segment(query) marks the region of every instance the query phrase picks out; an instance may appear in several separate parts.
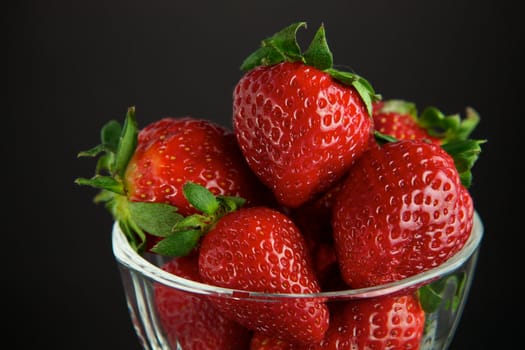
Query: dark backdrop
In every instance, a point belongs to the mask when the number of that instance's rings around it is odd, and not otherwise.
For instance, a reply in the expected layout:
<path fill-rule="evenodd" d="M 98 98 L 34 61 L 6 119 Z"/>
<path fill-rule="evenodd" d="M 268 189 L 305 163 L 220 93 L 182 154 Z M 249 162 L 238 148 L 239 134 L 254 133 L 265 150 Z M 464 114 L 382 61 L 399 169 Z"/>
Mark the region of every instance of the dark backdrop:
<path fill-rule="evenodd" d="M 519 82 L 523 81 L 522 57 L 517 51 L 523 46 L 523 27 L 519 23 L 518 9 L 501 1 L 342 1 L 336 2 L 266 1 L 255 4 L 247 1 L 75 1 L 16 1 L 3 13 L 7 20 L 7 123 L 2 134 L 8 179 L 4 201 L 16 211 L 7 218 L 2 258 L 6 259 L 2 281 L 13 341 L 23 348 L 49 347 L 59 349 L 140 349 L 128 314 L 110 244 L 111 219 L 104 209 L 90 202 L 95 191 L 72 184 L 77 176 L 92 176 L 94 164 L 90 159 L 76 159 L 77 152 L 97 144 L 99 128 L 112 117 L 121 121 L 128 106 L 135 105 L 140 126 L 167 115 L 193 115 L 230 125 L 232 89 L 240 75 L 238 67 L 247 54 L 259 45 L 260 40 L 294 21 L 306 20 L 310 29 L 300 32 L 309 38 L 323 21 L 336 63 L 346 65 L 368 79 L 385 98 L 402 98 L 416 102 L 420 108 L 433 104 L 448 114 L 464 111 L 465 106 L 475 107 L 483 117 L 474 137 L 489 139 L 475 168 L 472 195 L 486 228 L 474 285 L 451 349 L 494 349 L 501 340 L 497 334 L 511 338 L 518 326 L 508 319 L 508 312 L 519 299 L 514 284 L 519 265 L 515 240 L 521 232 L 511 221 L 521 212 L 521 204 L 512 202 L 523 195 L 518 168 L 521 158 L 517 132 L 523 116 Z"/>

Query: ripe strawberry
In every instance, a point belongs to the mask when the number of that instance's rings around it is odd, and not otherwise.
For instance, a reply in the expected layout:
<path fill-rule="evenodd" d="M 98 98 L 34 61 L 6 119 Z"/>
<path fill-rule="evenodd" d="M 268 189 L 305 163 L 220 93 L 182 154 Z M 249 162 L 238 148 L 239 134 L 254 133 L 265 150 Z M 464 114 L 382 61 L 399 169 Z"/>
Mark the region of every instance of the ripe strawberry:
<path fill-rule="evenodd" d="M 479 142 L 471 140 L 447 145 L 449 150 L 458 152 L 455 160 L 439 146 L 420 140 L 404 140 L 385 144 L 380 147 L 372 148 L 359 159 L 351 170 L 336 199 L 332 221 L 336 246 L 343 277 L 350 286 L 357 288 L 386 283 L 405 278 L 439 265 L 461 249 L 469 237 L 473 223 L 473 201 L 461 180 L 470 181 L 469 168 L 461 168 L 461 177 L 454 165 L 472 165 L 479 152 Z"/>
<path fill-rule="evenodd" d="M 264 41 L 262 47 L 247 58 L 241 68 L 247 72 L 236 85 L 233 96 L 233 120 L 234 130 L 243 153 L 250 167 L 273 192 L 279 202 L 285 206 L 298 207 L 335 183 L 364 151 L 371 131 L 370 104 L 376 97 L 369 83 L 357 75 L 337 70 L 332 67 L 332 55 L 327 45 L 323 26 L 318 30 L 307 51 L 302 54 L 296 40 L 296 31 L 306 24 L 301 22 L 291 25 Z"/>
<path fill-rule="evenodd" d="M 162 239 L 172 235 L 173 226 L 185 216 L 195 212 L 184 196 L 182 186 L 189 181 L 203 185 L 217 195 L 242 196 L 250 204 L 261 203 L 269 197 L 265 188 L 251 171 L 244 159 L 232 132 L 223 127 L 206 120 L 201 120 L 190 117 L 160 119 L 148 125 L 139 131 L 136 124 L 134 108 L 129 108 L 123 129 L 116 121 L 107 122 L 102 131 L 102 144 L 79 155 L 95 157 L 102 153 L 97 165 L 96 175 L 90 179 L 77 179 L 77 183 L 92 186 L 103 190 L 97 197 L 97 201 L 105 202 L 130 242 L 137 250 L 141 251 L 152 246 L 153 251 L 159 253 L 157 246 Z M 199 237 L 187 237 L 193 243 L 178 248 L 192 248 Z M 177 254 L 184 254 L 188 252 L 181 249 Z"/>
<path fill-rule="evenodd" d="M 283 340 L 265 335 L 259 332 L 255 332 L 251 338 L 249 350 L 296 350 L 300 347 L 292 343 L 287 342 Z"/>
<path fill-rule="evenodd" d="M 156 309 L 164 331 L 173 349 L 180 348 L 187 350 L 208 349 L 220 350 L 241 349 L 247 348 L 250 340 L 251 333 L 240 325 L 224 317 L 205 297 L 182 291 L 160 284 L 154 284 L 154 298 Z M 178 276 L 195 281 L 202 282 L 198 270 L 198 254 L 193 254 L 183 257 L 176 258 L 161 267 L 166 271 Z"/>
<path fill-rule="evenodd" d="M 347 301 L 342 305 L 333 308 L 330 326 L 323 341 L 319 345 L 307 347 L 310 350 L 333 349 L 367 349 L 384 350 L 419 349 L 423 333 L 425 321 L 425 314 L 414 295 L 403 295 L 401 296 L 384 296 L 365 300 Z"/>
<path fill-rule="evenodd" d="M 225 128 L 206 120 L 199 120 L 189 117 L 181 118 L 164 118 L 150 124 L 141 130 L 138 136 L 138 144 L 125 172 L 125 180 L 129 201 L 142 201 L 165 202 L 177 207 L 180 214 L 185 216 L 196 211 L 190 206 L 182 191 L 182 185 L 189 181 L 202 185 L 217 195 L 240 196 L 250 201 L 259 199 L 262 193 L 261 186 L 247 166 L 233 134 Z"/>
<path fill-rule="evenodd" d="M 265 336 L 259 333 L 255 333 L 250 344 L 250 350 L 287 350 L 360 349 L 392 350 L 411 349 L 416 350 L 420 348 L 425 322 L 425 314 L 416 296 L 412 294 L 407 295 L 385 296 L 361 300 L 347 301 L 342 301 L 332 304 L 331 311 L 330 325 L 322 341 L 309 344 L 296 344 Z"/>
<path fill-rule="evenodd" d="M 442 144 L 458 140 L 466 140 L 477 125 L 479 121 L 479 115 L 471 108 L 466 108 L 466 117 L 463 121 L 458 114 L 446 116 L 435 107 L 427 107 L 418 117 L 416 105 L 413 103 L 401 100 L 388 100 L 386 101 L 378 101 L 373 104 L 373 114 L 374 128 L 381 133 L 395 138 L 399 140 L 412 139 L 423 139 L 438 144 Z"/>
<path fill-rule="evenodd" d="M 200 247 L 199 268 L 203 281 L 209 284 L 248 291 L 270 293 L 288 293 L 303 294 L 316 293 L 320 291 L 319 285 L 309 261 L 307 249 L 303 238 L 297 228 L 287 216 L 275 210 L 262 207 L 253 207 L 240 209 L 223 216 L 203 238 Z M 214 305 L 229 318 L 252 330 L 286 341 L 304 343 L 320 341 L 327 329 L 329 316 L 327 307 L 320 299 L 297 299 L 292 298 L 287 301 L 270 301 L 253 300 L 242 298 L 238 300 L 230 299 L 213 298 Z"/>

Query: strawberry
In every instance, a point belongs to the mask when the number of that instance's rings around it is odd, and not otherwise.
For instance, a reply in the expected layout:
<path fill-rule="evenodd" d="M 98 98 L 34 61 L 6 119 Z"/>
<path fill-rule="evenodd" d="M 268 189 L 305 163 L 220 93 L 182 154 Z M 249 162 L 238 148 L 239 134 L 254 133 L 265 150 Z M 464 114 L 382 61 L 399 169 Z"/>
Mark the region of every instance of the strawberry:
<path fill-rule="evenodd" d="M 384 350 L 419 349 L 423 333 L 425 321 L 425 315 L 415 295 L 386 296 L 368 299 L 344 302 L 341 306 L 334 307 L 329 328 L 323 341 L 319 345 L 307 347 L 310 350 L 333 349 L 369 349 Z"/>
<path fill-rule="evenodd" d="M 418 117 L 416 104 L 402 100 L 386 100 L 373 103 L 373 114 L 374 128 L 381 133 L 395 138 L 399 140 L 410 139 L 424 139 L 432 143 L 442 144 L 458 140 L 466 140 L 477 125 L 479 121 L 479 117 L 475 110 L 471 108 L 466 108 L 466 118 L 462 120 L 459 114 L 446 116 L 435 107 L 427 107 Z"/>
<path fill-rule="evenodd" d="M 280 204 L 290 207 L 298 207 L 333 185 L 365 150 L 371 130 L 370 105 L 377 97 L 369 83 L 358 75 L 334 69 L 332 55 L 327 45 L 323 25 L 319 29 L 308 49 L 302 54 L 296 39 L 296 31 L 307 24 L 300 22 L 290 26 L 263 41 L 263 45 L 246 59 L 241 67 L 245 73 L 236 85 L 233 95 L 233 119 L 234 131 L 242 151 L 250 167 L 273 192 Z"/>
<path fill-rule="evenodd" d="M 200 120 L 189 117 L 180 118 L 163 118 L 148 125 L 139 132 L 138 139 L 138 144 L 126 170 L 125 177 L 128 198 L 132 201 L 144 201 L 165 202 L 177 207 L 180 214 L 185 216 L 195 212 L 183 195 L 182 186 L 185 182 L 189 181 L 203 185 L 217 195 L 225 195 L 240 196 L 249 201 L 258 200 L 262 192 L 256 193 L 257 189 L 261 190 L 261 186 L 247 166 L 239 149 L 234 136 L 230 131 L 223 127 L 206 120 Z"/>
<path fill-rule="evenodd" d="M 224 317 L 205 297 L 182 291 L 157 283 L 154 287 L 154 300 L 157 312 L 164 331 L 173 349 L 180 348 L 187 350 L 196 349 L 212 349 L 216 350 L 243 349 L 247 348 L 250 340 L 251 333 L 240 325 Z M 202 282 L 198 271 L 198 254 L 193 254 L 173 259 L 162 267 L 165 271 L 190 280 Z"/>
<path fill-rule="evenodd" d="M 204 282 L 214 285 L 254 292 L 307 294 L 320 292 L 320 288 L 312 267 L 309 262 L 307 249 L 304 239 L 295 225 L 287 216 L 273 209 L 262 207 L 240 208 L 224 216 L 210 229 L 201 242 L 199 258 L 199 270 Z M 329 316 L 327 307 L 321 300 L 310 298 L 299 299 L 293 298 L 279 302 L 252 300 L 248 298 L 232 299 L 213 298 L 214 305 L 229 318 L 252 330 L 283 340 L 300 343 L 320 341 L 327 329 Z"/>
<path fill-rule="evenodd" d="M 351 169 L 334 204 L 332 222 L 339 261 L 345 282 L 355 288 L 365 287 L 399 280 L 440 265 L 462 248 L 469 236 L 473 223 L 473 201 L 466 187 L 471 182 L 470 169 L 480 150 L 479 141 L 471 140 L 447 144 L 447 150 L 456 156 L 455 160 L 440 146 L 420 140 L 402 140 L 385 144 L 380 147 L 372 148 L 361 157 Z M 461 175 L 456 166 L 461 170 Z"/>
<path fill-rule="evenodd" d="M 295 350 L 299 348 L 299 347 L 292 343 L 290 343 L 280 339 L 271 337 L 259 332 L 255 332 L 251 338 L 249 350 Z"/>
<path fill-rule="evenodd" d="M 95 200 L 104 202 L 117 221 L 133 247 L 139 251 L 148 249 L 159 254 L 158 243 L 173 233 L 173 226 L 185 216 L 196 212 L 184 197 L 182 187 L 188 181 L 204 185 L 217 195 L 230 196 L 241 196 L 247 200 L 247 205 L 264 202 L 267 197 L 267 191 L 250 169 L 245 161 L 232 132 L 223 127 L 206 120 L 202 120 L 190 117 L 172 118 L 164 118 L 147 125 L 139 132 L 135 117 L 135 110 L 132 106 L 128 111 L 123 128 L 117 121 L 108 122 L 102 130 L 102 144 L 79 154 L 82 156 L 99 157 L 95 176 L 90 179 L 80 178 L 75 181 L 80 184 L 93 186 L 102 190 Z M 187 236 L 188 244 L 179 246 L 177 254 L 186 254 L 199 238 Z"/>
<path fill-rule="evenodd" d="M 332 306 L 330 325 L 322 341 L 309 344 L 296 344 L 265 336 L 256 332 L 251 339 L 250 350 L 285 350 L 360 349 L 393 350 L 410 349 L 419 350 L 424 330 L 425 320 L 425 313 L 415 295 L 408 294 L 406 295 L 384 296 L 367 299 L 335 302 Z"/>

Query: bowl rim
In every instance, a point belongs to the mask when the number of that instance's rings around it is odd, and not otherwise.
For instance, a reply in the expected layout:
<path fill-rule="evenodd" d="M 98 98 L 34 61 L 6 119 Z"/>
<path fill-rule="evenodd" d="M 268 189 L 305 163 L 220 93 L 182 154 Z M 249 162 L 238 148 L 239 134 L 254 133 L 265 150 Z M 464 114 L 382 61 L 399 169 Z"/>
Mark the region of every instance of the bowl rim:
<path fill-rule="evenodd" d="M 336 299 L 340 298 L 351 299 L 357 299 L 381 296 L 420 286 L 447 274 L 457 269 L 469 259 L 479 247 L 484 231 L 483 223 L 478 213 L 474 211 L 473 229 L 463 248 L 439 266 L 401 280 L 371 287 L 305 294 L 293 293 L 269 293 L 228 288 L 216 286 L 194 281 L 169 273 L 153 263 L 132 249 L 116 220 L 113 224 L 112 233 L 112 247 L 114 256 L 117 262 L 125 268 L 130 269 L 155 282 L 190 293 L 238 298 L 261 299 L 265 300 L 289 298 L 321 298 Z"/>

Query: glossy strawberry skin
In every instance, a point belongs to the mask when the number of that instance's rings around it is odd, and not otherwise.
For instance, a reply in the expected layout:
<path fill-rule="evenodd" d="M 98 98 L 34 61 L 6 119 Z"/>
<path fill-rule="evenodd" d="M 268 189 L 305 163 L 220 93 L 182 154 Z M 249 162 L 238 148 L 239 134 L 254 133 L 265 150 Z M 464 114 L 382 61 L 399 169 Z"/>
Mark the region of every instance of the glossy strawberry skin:
<path fill-rule="evenodd" d="M 255 68 L 243 76 L 234 90 L 233 118 L 234 130 L 242 150 L 249 165 L 259 177 L 273 191 L 280 204 L 296 208 L 329 187 L 345 173 L 354 161 L 365 149 L 371 129 L 371 120 L 361 99 L 354 88 L 340 84 L 327 74 L 315 68 L 299 63 L 284 62 L 271 66 L 263 66 Z"/>
<path fill-rule="evenodd" d="M 334 349 L 361 349 L 390 350 L 402 350 L 409 349 L 416 350 L 420 348 L 420 344 L 424 329 L 425 315 L 416 297 L 412 295 L 403 295 L 399 296 L 387 296 L 346 302 L 342 305 L 334 307 L 329 329 L 324 340 L 318 345 L 307 347 L 311 350 Z"/>
<path fill-rule="evenodd" d="M 303 294 L 316 293 L 320 291 L 319 285 L 309 261 L 307 250 L 304 240 L 297 228 L 288 217 L 277 211 L 262 207 L 254 207 L 241 209 L 226 215 L 204 237 L 200 247 L 199 270 L 204 282 L 214 285 L 242 290 L 269 293 L 296 293 Z M 252 330 L 261 332 L 269 336 L 293 342 L 309 342 L 321 340 L 328 326 L 328 309 L 322 300 L 310 298 L 281 300 L 276 302 L 252 301 L 245 299 L 238 300 L 222 298 L 212 298 L 213 304 L 227 316 Z"/>
<path fill-rule="evenodd" d="M 295 350 L 300 348 L 292 343 L 287 342 L 279 339 L 270 337 L 258 332 L 255 332 L 251 339 L 250 344 L 249 350 Z"/>
<path fill-rule="evenodd" d="M 334 238 L 343 277 L 348 284 L 355 288 L 365 287 L 399 280 L 440 265 L 463 247 L 471 232 L 473 221 L 473 203 L 468 191 L 462 186 L 452 158 L 440 146 L 417 140 L 405 140 L 373 148 L 363 155 L 351 170 L 336 200 L 333 217 Z"/>
<path fill-rule="evenodd" d="M 128 165 L 125 175 L 127 194 L 130 201 L 149 202 L 164 202 L 177 207 L 180 214 L 187 215 L 195 212 L 183 195 L 182 187 L 185 182 L 190 181 L 203 185 L 217 195 L 234 195 L 244 197 L 249 203 L 269 196 L 264 196 L 265 189 L 245 162 L 232 132 L 223 127 L 209 121 L 196 119 L 191 117 L 173 118 L 167 117 L 149 124 L 139 132 L 136 150 Z"/>
<path fill-rule="evenodd" d="M 161 323 L 173 349 L 178 348 L 177 344 L 186 350 L 212 349 L 217 350 L 243 349 L 247 347 L 251 336 L 250 332 L 236 323 L 224 317 L 205 297 L 178 290 L 159 284 L 154 284 L 154 298 L 156 307 Z M 200 276 L 198 270 L 198 257 L 195 253 L 188 256 L 173 259 L 162 267 L 165 271 L 184 278 L 200 282 Z"/>
<path fill-rule="evenodd" d="M 423 334 L 425 321 L 425 314 L 419 303 L 418 299 L 412 294 L 402 295 L 386 296 L 349 301 L 334 301 L 331 307 L 331 314 L 330 325 L 322 341 L 309 344 L 296 344 L 265 336 L 259 333 L 255 333 L 251 340 L 250 350 L 340 350 L 357 349 L 394 350 L 419 349 Z"/>
<path fill-rule="evenodd" d="M 394 112 L 381 112 L 377 113 L 373 113 L 374 128 L 382 133 L 393 137 L 399 140 L 420 139 L 428 140 L 433 143 L 440 144 L 440 139 L 430 135 L 427 130 L 420 126 L 412 116 L 408 114 L 402 114 Z"/>

